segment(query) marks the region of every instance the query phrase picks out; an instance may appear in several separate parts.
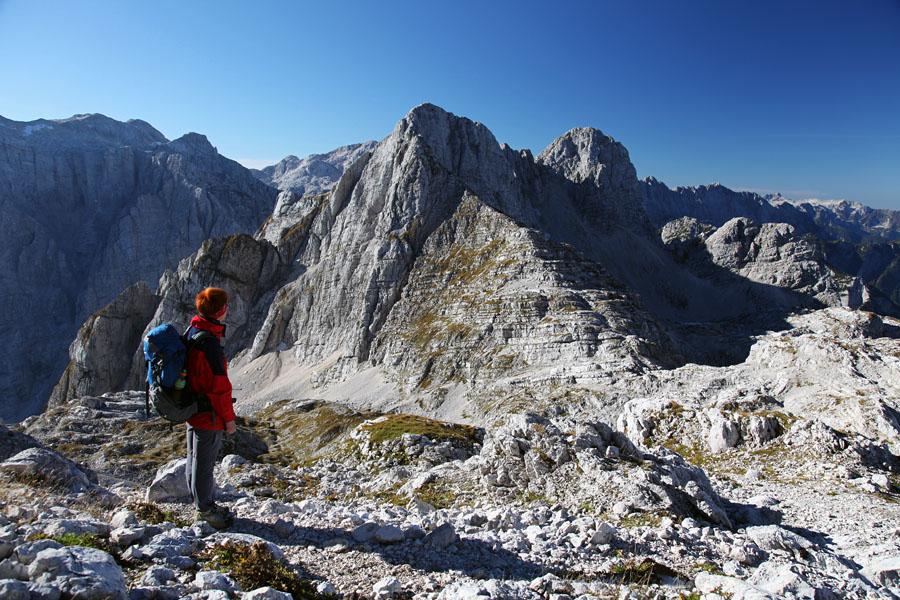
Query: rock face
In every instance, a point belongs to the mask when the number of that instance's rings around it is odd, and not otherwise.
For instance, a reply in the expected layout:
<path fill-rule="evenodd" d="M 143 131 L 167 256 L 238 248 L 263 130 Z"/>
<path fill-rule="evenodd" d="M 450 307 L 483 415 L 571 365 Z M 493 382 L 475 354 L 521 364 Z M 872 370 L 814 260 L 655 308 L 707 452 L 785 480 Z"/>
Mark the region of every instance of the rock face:
<path fill-rule="evenodd" d="M 900 309 L 875 289 L 870 288 L 860 277 L 853 277 L 837 271 L 830 266 L 819 241 L 811 234 L 801 235 L 794 226 L 786 223 L 765 223 L 761 225 L 744 217 L 731 219 L 718 228 L 702 224 L 692 217 L 683 217 L 665 225 L 660 232 L 661 238 L 673 254 L 696 274 L 747 296 L 755 297 L 761 310 L 773 305 L 818 307 L 825 306 L 844 306 L 896 316 L 900 315 Z M 734 278 L 735 274 L 745 282 L 743 286 Z"/>
<path fill-rule="evenodd" d="M 141 280 L 156 282 L 166 265 L 174 265 L 210 237 L 255 230 L 272 209 L 277 192 L 255 179 L 245 168 L 219 155 L 203 135 L 189 134 L 171 143 L 144 121 L 117 122 L 101 115 L 82 115 L 65 120 L 22 123 L 0 118 L 0 211 L 5 215 L 0 225 L 0 279 L 4 291 L 0 299 L 0 331 L 3 331 L 0 418 L 16 421 L 38 410 L 50 394 L 49 374 L 62 372 L 66 362 L 62 338 L 71 340 L 86 317 L 109 302 L 124 288 Z"/>
<path fill-rule="evenodd" d="M 564 376 L 553 370 L 563 361 L 573 375 L 611 369 L 639 370 L 678 364 L 679 354 L 654 319 L 605 265 L 612 264 L 630 280 L 642 280 L 654 307 L 667 305 L 657 290 L 675 282 L 679 270 L 647 225 L 634 172 L 623 148 L 594 130 L 571 132 L 543 156 L 547 165 L 499 144 L 484 126 L 425 104 L 411 111 L 385 140 L 351 164 L 331 194 L 309 198 L 283 191 L 273 214 L 253 240 L 212 240 L 160 282 L 161 304 L 152 322 L 186 322 L 199 285 L 222 285 L 237 297 L 230 305 L 227 349 L 237 356 L 236 368 L 255 360 L 271 360 L 277 351 L 285 369 L 295 365 L 320 365 L 287 393 L 338 383 L 373 366 L 385 385 L 438 403 L 442 387 L 462 384 L 469 389 L 504 372 L 543 372 L 543 379 Z M 259 394 L 275 371 L 248 368 L 265 379 L 246 382 L 249 394 Z M 633 254 L 654 257 L 635 270 L 615 258 Z M 657 273 L 665 282 L 651 285 L 640 274 Z M 588 167 L 601 158 L 612 165 Z"/>
<path fill-rule="evenodd" d="M 300 196 L 320 195 L 331 190 L 346 170 L 362 155 L 372 150 L 377 142 L 371 141 L 365 143 L 343 146 L 325 154 L 314 154 L 302 159 L 292 155 L 273 165 L 259 170 L 251 169 L 255 176 L 265 183 L 282 191 L 289 191 Z"/>
<path fill-rule="evenodd" d="M 70 347 L 69 354 L 71 362 L 55 388 L 49 402 L 49 406 L 57 406 L 75 398 L 103 393 L 109 390 L 120 388 L 125 382 L 131 368 L 135 349 L 141 346 L 141 336 L 147 323 L 156 311 L 159 299 L 150 290 L 146 283 L 142 281 L 124 290 L 113 302 L 87 319 Z"/>
<path fill-rule="evenodd" d="M 735 192 L 718 184 L 693 188 L 677 188 L 671 190 L 653 177 L 641 180 L 641 187 L 650 220 L 656 227 L 667 228 L 667 223 L 686 217 L 716 229 L 737 218 L 746 218 L 762 226 L 777 223 L 787 224 L 797 236 L 812 234 L 818 239 L 808 242 L 816 245 L 824 263 L 830 268 L 861 281 L 855 287 L 857 297 L 867 296 L 868 309 L 884 314 L 897 314 L 900 303 L 900 273 L 897 266 L 900 258 L 900 212 L 872 208 L 844 201 L 792 201 L 780 196 L 762 196 L 747 192 Z"/>

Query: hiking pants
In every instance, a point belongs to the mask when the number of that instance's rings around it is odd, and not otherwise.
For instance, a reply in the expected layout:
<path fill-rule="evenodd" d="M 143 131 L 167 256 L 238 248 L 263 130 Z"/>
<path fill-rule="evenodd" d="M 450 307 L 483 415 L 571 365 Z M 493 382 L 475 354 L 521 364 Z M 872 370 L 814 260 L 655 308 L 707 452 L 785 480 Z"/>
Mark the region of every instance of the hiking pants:
<path fill-rule="evenodd" d="M 193 499 L 193 503 L 197 510 L 203 511 L 211 509 L 214 505 L 214 494 L 216 486 L 214 476 L 214 466 L 222 445 L 223 430 L 207 430 L 195 428 L 188 424 L 186 432 L 187 450 L 187 461 L 185 470 L 187 485 L 191 492 Z"/>

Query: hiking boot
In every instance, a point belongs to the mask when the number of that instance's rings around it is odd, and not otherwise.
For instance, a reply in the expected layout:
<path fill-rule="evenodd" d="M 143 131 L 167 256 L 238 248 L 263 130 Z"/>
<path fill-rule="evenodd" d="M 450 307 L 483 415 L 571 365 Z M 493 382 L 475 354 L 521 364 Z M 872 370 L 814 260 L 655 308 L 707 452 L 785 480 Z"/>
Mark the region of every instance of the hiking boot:
<path fill-rule="evenodd" d="M 211 526 L 216 529 L 221 529 L 229 527 L 233 524 L 234 519 L 232 513 L 225 507 L 216 505 L 209 509 L 202 511 L 197 509 L 194 516 L 195 521 L 200 520 L 205 521 Z"/>

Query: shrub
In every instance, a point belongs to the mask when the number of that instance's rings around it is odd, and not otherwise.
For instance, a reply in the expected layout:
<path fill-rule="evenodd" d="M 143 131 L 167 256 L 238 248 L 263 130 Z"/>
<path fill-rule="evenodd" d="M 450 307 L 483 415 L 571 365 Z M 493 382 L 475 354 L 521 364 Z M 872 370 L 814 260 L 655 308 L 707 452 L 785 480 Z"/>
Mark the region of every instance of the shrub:
<path fill-rule="evenodd" d="M 273 556 L 266 543 L 262 541 L 249 545 L 228 541 L 207 550 L 199 557 L 207 562 L 205 567 L 228 573 L 244 590 L 253 590 L 267 586 L 291 594 L 295 600 L 306 599 L 320 599 L 326 597 L 318 594 L 309 581 L 303 579 L 295 572 Z"/>

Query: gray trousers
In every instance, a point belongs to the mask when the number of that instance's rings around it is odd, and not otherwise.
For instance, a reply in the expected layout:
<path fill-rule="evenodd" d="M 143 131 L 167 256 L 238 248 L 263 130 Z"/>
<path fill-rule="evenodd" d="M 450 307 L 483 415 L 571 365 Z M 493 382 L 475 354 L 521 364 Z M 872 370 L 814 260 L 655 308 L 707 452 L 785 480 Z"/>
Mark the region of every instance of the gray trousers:
<path fill-rule="evenodd" d="M 201 511 L 208 510 L 214 506 L 214 494 L 216 486 L 214 476 L 214 466 L 222 445 L 223 430 L 210 430 L 198 429 L 187 424 L 186 436 L 187 446 L 187 463 L 185 469 L 187 484 L 192 494 L 194 506 Z"/>

